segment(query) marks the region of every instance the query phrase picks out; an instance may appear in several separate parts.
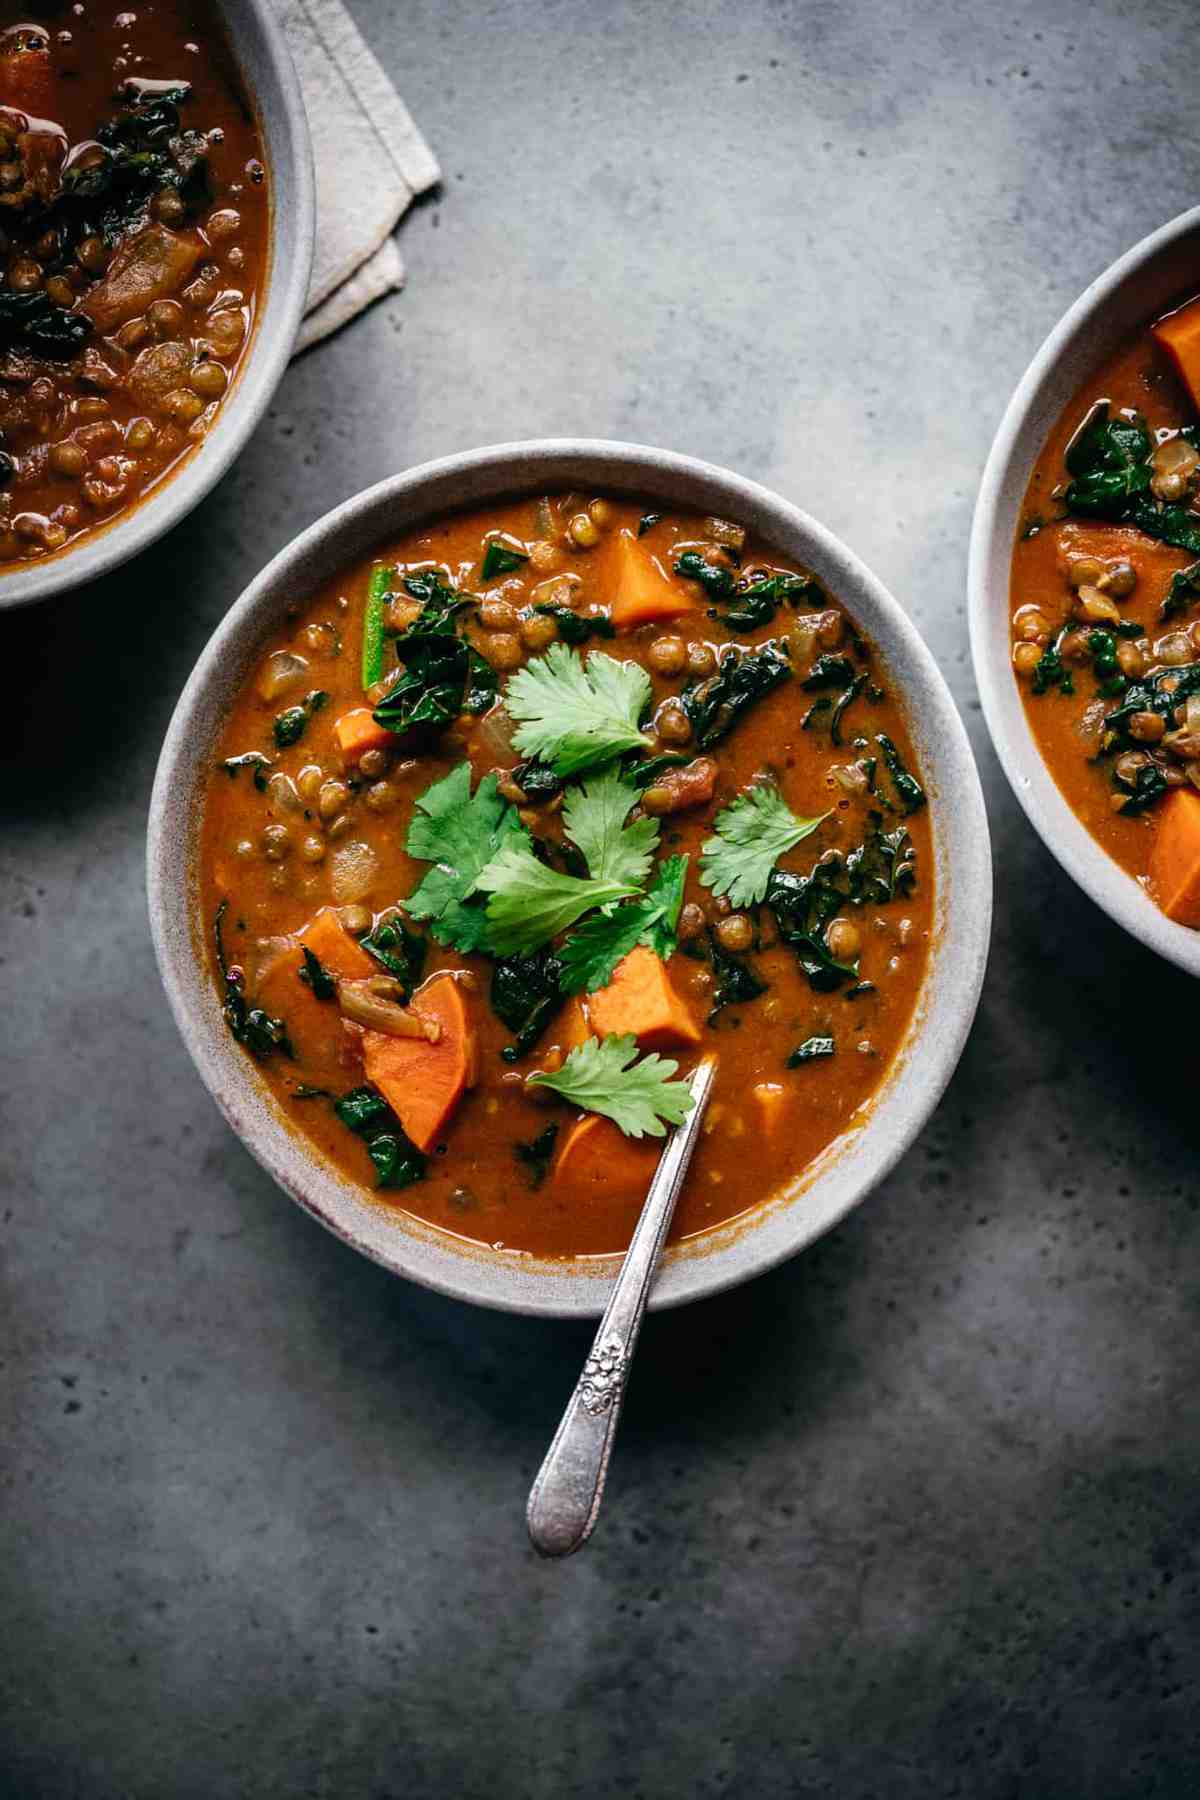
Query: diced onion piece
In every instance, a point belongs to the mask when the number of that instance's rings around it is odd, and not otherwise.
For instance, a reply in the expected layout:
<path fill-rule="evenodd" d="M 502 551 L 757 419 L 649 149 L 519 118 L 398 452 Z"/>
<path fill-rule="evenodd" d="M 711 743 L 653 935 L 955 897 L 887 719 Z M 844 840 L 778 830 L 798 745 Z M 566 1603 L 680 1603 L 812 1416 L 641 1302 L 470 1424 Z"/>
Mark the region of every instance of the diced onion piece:
<path fill-rule="evenodd" d="M 715 543 L 740 550 L 745 542 L 746 530 L 737 523 L 714 516 L 705 520 L 705 532 Z"/>
<path fill-rule="evenodd" d="M 492 760 L 503 762 L 514 755 L 513 738 L 516 728 L 515 723 L 502 704 L 497 704 L 484 717 L 475 736 L 481 759 L 486 762 Z"/>
<path fill-rule="evenodd" d="M 339 846 L 332 856 L 330 864 L 330 888 L 335 905 L 343 905 L 364 900 L 371 890 L 378 876 L 378 859 L 374 850 L 365 841 L 354 839 Z"/>
<path fill-rule="evenodd" d="M 435 1044 L 440 1040 L 441 1028 L 437 1020 L 424 1017 L 372 992 L 367 982 L 339 981 L 337 985 L 338 1005 L 344 1016 L 365 1027 L 397 1038 L 422 1039 Z"/>
<path fill-rule="evenodd" d="M 258 677 L 257 690 L 260 697 L 267 702 L 274 702 L 303 679 L 307 671 L 307 660 L 289 651 L 278 651 L 269 656 Z"/>

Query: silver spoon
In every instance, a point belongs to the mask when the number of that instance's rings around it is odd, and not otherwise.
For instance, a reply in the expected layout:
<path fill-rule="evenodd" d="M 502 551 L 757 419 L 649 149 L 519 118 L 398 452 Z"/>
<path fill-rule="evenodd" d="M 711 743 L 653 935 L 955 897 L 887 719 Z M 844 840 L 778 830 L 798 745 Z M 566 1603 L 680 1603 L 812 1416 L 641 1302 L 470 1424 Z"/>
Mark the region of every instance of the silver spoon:
<path fill-rule="evenodd" d="M 703 1060 L 688 1078 L 695 1103 L 683 1124 L 674 1131 L 665 1148 L 589 1355 L 529 1496 L 526 1517 L 532 1545 L 544 1557 L 562 1557 L 580 1549 L 596 1523 L 633 1354 L 661 1253 L 690 1162 L 716 1070 L 715 1056 Z"/>

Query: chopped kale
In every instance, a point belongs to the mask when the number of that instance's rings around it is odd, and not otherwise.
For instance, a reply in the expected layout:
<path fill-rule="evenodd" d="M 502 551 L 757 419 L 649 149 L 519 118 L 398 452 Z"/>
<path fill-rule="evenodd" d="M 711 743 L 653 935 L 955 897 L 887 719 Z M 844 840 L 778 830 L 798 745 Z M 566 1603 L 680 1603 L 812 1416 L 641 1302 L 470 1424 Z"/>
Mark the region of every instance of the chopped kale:
<path fill-rule="evenodd" d="M 786 1060 L 786 1067 L 793 1068 L 810 1061 L 832 1057 L 835 1053 L 835 1042 L 832 1036 L 812 1035 L 793 1051 Z"/>
<path fill-rule="evenodd" d="M 822 696 L 813 702 L 804 714 L 801 720 L 801 730 L 808 730 L 821 715 L 832 710 L 834 703 L 828 696 Z"/>
<path fill-rule="evenodd" d="M 1147 763 L 1137 770 L 1133 788 L 1118 809 L 1121 814 L 1132 814 L 1145 810 L 1159 800 L 1169 789 L 1163 771 L 1154 763 Z"/>
<path fill-rule="evenodd" d="M 833 708 L 830 724 L 830 737 L 833 745 L 840 746 L 842 742 L 841 731 L 841 723 L 847 709 L 862 692 L 868 682 L 868 676 L 865 671 L 856 676 L 847 688 L 842 692 Z"/>
<path fill-rule="evenodd" d="M 482 580 L 486 582 L 502 575 L 511 573 L 521 568 L 528 560 L 528 554 L 494 539 L 489 541 L 484 552 L 480 571 Z"/>
<path fill-rule="evenodd" d="M 876 734 L 876 740 L 882 750 L 886 766 L 898 799 L 905 814 L 910 814 L 918 810 L 926 804 L 926 796 L 920 783 L 907 769 L 894 742 L 885 734 Z"/>
<path fill-rule="evenodd" d="M 777 574 L 738 582 L 725 613 L 713 612 L 712 617 L 722 617 L 727 626 L 737 629 L 753 629 L 772 623 L 779 606 L 785 604 L 795 607 L 803 601 L 822 602 L 824 597 L 817 582 L 810 577 L 787 574 Z"/>
<path fill-rule="evenodd" d="M 1110 417 L 1107 401 L 1095 404 L 1069 444 L 1064 461 L 1073 478 L 1064 495 L 1068 510 L 1079 516 L 1129 523 L 1159 540 L 1200 555 L 1200 518 L 1185 506 L 1157 503 L 1151 493 L 1153 441 L 1141 418 L 1132 412 Z M 1181 434 L 1191 440 L 1188 430 Z"/>
<path fill-rule="evenodd" d="M 664 753 L 638 762 L 634 762 L 625 769 L 626 780 L 641 791 L 654 784 L 659 775 L 670 769 L 685 766 L 694 759 L 687 754 L 673 753 Z"/>
<path fill-rule="evenodd" d="M 1065 628 L 1044 650 L 1033 672 L 1031 685 L 1034 696 L 1042 696 L 1056 686 L 1062 694 L 1069 696 L 1074 693 L 1074 678 L 1063 661 L 1060 652 L 1061 643 L 1066 634 Z"/>
<path fill-rule="evenodd" d="M 582 615 L 559 603 L 547 602 L 534 605 L 535 613 L 553 618 L 557 625 L 560 638 L 569 645 L 579 646 L 594 636 L 610 640 L 615 634 L 615 628 L 607 614 Z"/>
<path fill-rule="evenodd" d="M 538 804 L 553 798 L 562 791 L 563 781 L 549 765 L 536 760 L 529 760 L 518 765 L 512 772 L 512 779 L 521 789 L 529 801 Z"/>
<path fill-rule="evenodd" d="M 300 980 L 309 987 L 317 1000 L 328 1000 L 336 998 L 337 992 L 336 982 L 313 952 L 306 946 L 302 948 L 303 965 L 297 973 Z"/>
<path fill-rule="evenodd" d="M 888 834 L 882 831 L 882 815 L 873 811 L 870 815 L 870 828 L 862 844 L 847 854 L 845 861 L 848 884 L 847 898 L 856 903 L 885 904 L 912 891 L 916 876 L 915 853 L 907 828 L 902 825 Z"/>
<path fill-rule="evenodd" d="M 223 900 L 217 908 L 214 927 L 217 960 L 225 991 L 223 1016 L 233 1038 L 249 1050 L 257 1059 L 262 1060 L 277 1052 L 290 1058 L 295 1057 L 284 1020 L 267 1014 L 262 1008 L 248 1006 L 244 991 L 245 979 L 242 969 L 228 965 L 224 948 L 222 926 L 228 903 Z"/>
<path fill-rule="evenodd" d="M 664 514 L 648 511 L 640 517 L 637 534 L 639 538 L 644 535 L 663 518 Z"/>
<path fill-rule="evenodd" d="M 698 551 L 684 551 L 673 566 L 675 573 L 700 585 L 710 600 L 718 602 L 732 598 L 736 580 L 734 572 L 728 565 L 711 562 Z"/>
<path fill-rule="evenodd" d="M 515 1060 L 532 1047 L 562 1003 L 560 987 L 561 963 L 549 949 L 542 949 L 529 954 L 506 957 L 495 961 L 490 988 L 490 1000 L 494 1012 L 515 1035 L 514 1042 L 503 1054 L 506 1060 Z"/>
<path fill-rule="evenodd" d="M 1160 619 L 1166 620 L 1184 610 L 1200 597 L 1200 561 L 1173 573 L 1167 593 L 1160 607 Z"/>
<path fill-rule="evenodd" d="M 1129 724 L 1136 713 L 1153 712 L 1167 719 L 1176 706 L 1200 690 L 1200 661 L 1179 666 L 1166 668 L 1128 684 L 1121 698 L 1121 704 L 1105 716 L 1102 753 L 1116 748 L 1139 749 L 1143 747 L 1129 734 Z"/>
<path fill-rule="evenodd" d="M 746 958 L 725 950 L 714 932 L 709 930 L 710 955 L 714 977 L 713 1002 L 707 1021 L 710 1026 L 715 1024 L 721 1011 L 728 1005 L 748 1003 L 767 991 L 768 984 L 760 978 Z"/>
<path fill-rule="evenodd" d="M 92 326 L 87 315 L 53 304 L 44 291 L 19 292 L 0 288 L 0 348 L 24 348 L 41 357 L 65 359 L 76 355 L 91 334 Z"/>
<path fill-rule="evenodd" d="M 369 934 L 359 940 L 361 946 L 391 975 L 401 983 L 406 999 L 421 978 L 428 947 L 426 939 L 418 933 L 410 931 L 396 918 L 377 927 Z"/>
<path fill-rule="evenodd" d="M 334 1103 L 334 1111 L 344 1125 L 364 1140 L 376 1172 L 377 1185 L 381 1188 L 403 1188 L 423 1178 L 427 1160 L 404 1134 L 386 1101 L 372 1088 L 365 1085 L 351 1091 Z"/>
<path fill-rule="evenodd" d="M 683 690 L 681 701 L 692 728 L 697 746 L 702 749 L 710 748 L 726 736 L 750 708 L 792 673 L 787 657 L 773 639 L 752 651 L 740 652 L 731 646 L 722 653 L 717 673 L 702 681 L 690 681 Z"/>
<path fill-rule="evenodd" d="M 829 688 L 846 689 L 853 685 L 857 672 L 854 665 L 848 657 L 842 655 L 824 654 L 818 658 L 801 684 L 806 691 L 814 692 Z"/>
<path fill-rule="evenodd" d="M 253 785 L 259 793 L 265 791 L 267 785 L 266 772 L 274 766 L 271 758 L 258 751 L 252 751 L 224 759 L 221 765 L 232 780 L 241 768 L 251 768 Z"/>
<path fill-rule="evenodd" d="M 529 1186 L 535 1189 L 541 1186 L 546 1177 L 554 1151 L 559 1128 L 557 1123 L 551 1123 L 530 1142 L 516 1142 L 513 1147 L 515 1159 L 529 1170 Z"/>
<path fill-rule="evenodd" d="M 847 898 L 839 888 L 826 865 L 818 864 L 808 875 L 803 876 L 776 869 L 771 878 L 765 899 L 775 916 L 781 939 L 795 951 L 810 985 L 818 992 L 828 992 L 858 977 L 857 961 L 845 964 L 834 958 L 825 941 L 825 930 Z"/>
<path fill-rule="evenodd" d="M 459 632 L 456 618 L 472 600 L 449 585 L 435 568 L 404 577 L 406 593 L 421 603 L 421 613 L 396 640 L 396 653 L 405 671 L 373 709 L 375 722 L 399 736 L 416 729 L 443 730 L 464 710 L 479 714 L 491 708 L 500 687 L 496 672 Z"/>
<path fill-rule="evenodd" d="M 320 690 L 311 690 L 301 703 L 287 709 L 276 716 L 273 725 L 274 740 L 279 750 L 294 746 L 302 737 L 311 717 L 321 710 L 328 701 L 328 694 Z"/>
<path fill-rule="evenodd" d="M 1038 535 L 1045 525 L 1044 519 L 1040 515 L 1034 514 L 1028 516 L 1024 522 L 1020 535 L 1022 541 L 1027 541 Z"/>

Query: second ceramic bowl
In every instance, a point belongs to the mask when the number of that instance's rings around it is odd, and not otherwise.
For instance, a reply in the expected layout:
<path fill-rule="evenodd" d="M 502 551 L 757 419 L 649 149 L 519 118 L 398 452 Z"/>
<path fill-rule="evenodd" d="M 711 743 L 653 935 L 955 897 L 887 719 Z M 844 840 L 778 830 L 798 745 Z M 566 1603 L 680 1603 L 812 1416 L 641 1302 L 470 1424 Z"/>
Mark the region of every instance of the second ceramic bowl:
<path fill-rule="evenodd" d="M 331 1230 L 387 1267 L 444 1293 L 494 1307 L 553 1316 L 596 1316 L 607 1299 L 617 1259 L 548 1260 L 470 1245 L 376 1202 L 295 1135 L 226 1029 L 202 945 L 197 875 L 198 826 L 216 741 L 233 698 L 287 611 L 384 540 L 456 508 L 515 496 L 574 488 L 638 496 L 739 519 L 767 542 L 810 567 L 871 637 L 903 698 L 930 804 L 935 850 L 936 926 L 925 987 L 904 1044 L 864 1121 L 749 1216 L 667 1252 L 651 1304 L 666 1307 L 716 1292 L 780 1263 L 833 1225 L 886 1175 L 928 1119 L 955 1067 L 975 1012 L 986 961 L 991 909 L 990 852 L 981 790 L 966 735 L 940 671 L 901 608 L 849 550 L 798 508 L 750 481 L 692 458 L 627 444 L 589 441 L 549 441 L 492 447 L 434 462 L 383 482 L 332 511 L 273 560 L 231 610 L 209 642 L 180 700 L 165 741 L 152 798 L 148 845 L 149 912 L 163 981 L 178 1023 L 202 1077 L 234 1130 L 286 1191 Z"/>
<path fill-rule="evenodd" d="M 56 556 L 11 568 L 0 575 L 0 610 L 26 605 L 100 578 L 148 547 L 196 506 L 230 466 L 265 413 L 290 358 L 304 309 L 312 263 L 315 206 L 312 155 L 304 104 L 285 37 L 270 0 L 223 0 L 221 12 L 239 69 L 252 100 L 263 137 L 271 191 L 271 218 L 266 285 L 248 352 L 212 428 L 194 454 L 135 507 Z"/>
<path fill-rule="evenodd" d="M 1069 806 L 1046 764 L 1030 730 L 1011 663 L 1009 583 L 1011 558 L 1021 509 L 1033 466 L 1054 424 L 1084 381 L 1139 327 L 1143 327 L 1200 284 L 1200 211 L 1197 207 L 1164 226 L 1116 261 L 1074 304 L 1042 345 L 1014 394 L 998 431 L 982 480 L 973 524 L 969 571 L 969 621 L 974 666 L 986 721 L 1004 772 L 1032 824 L 1064 869 L 1105 912 L 1144 944 L 1191 974 L 1200 975 L 1200 933 L 1170 921 L 1157 907 L 1142 886 L 1109 856 Z"/>

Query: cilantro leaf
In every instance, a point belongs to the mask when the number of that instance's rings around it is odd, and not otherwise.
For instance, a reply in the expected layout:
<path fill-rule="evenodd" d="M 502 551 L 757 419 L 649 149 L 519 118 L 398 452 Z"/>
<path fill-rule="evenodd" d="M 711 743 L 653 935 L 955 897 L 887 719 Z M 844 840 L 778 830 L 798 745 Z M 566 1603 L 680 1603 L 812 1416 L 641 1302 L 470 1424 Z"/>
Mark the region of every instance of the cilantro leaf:
<path fill-rule="evenodd" d="M 701 857 L 701 882 L 719 895 L 727 895 L 737 909 L 763 901 L 775 864 L 789 850 L 816 830 L 829 813 L 805 819 L 793 814 L 775 785 L 763 783 L 751 787 L 718 814 L 714 822 L 716 835 L 703 843 Z"/>
<path fill-rule="evenodd" d="M 567 791 L 563 811 L 564 829 L 585 857 L 590 875 L 596 880 L 619 880 L 639 887 L 645 880 L 658 839 L 659 827 L 656 819 L 646 816 L 626 827 L 625 820 L 640 797 L 640 791 L 615 767 L 584 780 Z"/>
<path fill-rule="evenodd" d="M 601 765 L 625 751 L 649 746 L 650 741 L 637 724 L 653 693 L 649 674 L 637 663 L 620 661 L 601 652 L 592 652 L 585 665 L 580 655 L 564 644 L 555 643 L 545 653 L 509 678 L 505 707 L 518 726 L 513 739 L 521 756 L 548 761 L 559 775 L 566 776 Z"/>
<path fill-rule="evenodd" d="M 539 861 L 525 832 L 519 831 L 520 842 L 510 839 L 473 878 L 473 886 L 491 896 L 487 904 L 485 929 L 478 942 L 500 956 L 533 951 L 570 926 L 585 912 L 624 899 L 636 890 L 628 881 L 584 879 L 560 873 Z"/>
<path fill-rule="evenodd" d="M 403 905 L 412 918 L 429 920 L 431 933 L 440 943 L 468 952 L 483 947 L 488 932 L 483 904 L 472 902 L 480 874 L 504 846 L 518 839 L 528 841 L 514 809 L 498 795 L 495 774 L 485 776 L 472 796 L 470 763 L 465 761 L 418 797 L 405 845 L 410 856 L 434 864 Z"/>
<path fill-rule="evenodd" d="M 679 914 L 681 910 L 688 857 L 681 855 L 665 859 L 655 872 L 655 879 L 647 893 L 585 921 L 565 942 L 560 953 L 560 987 L 564 993 L 591 992 L 608 985 L 619 962 L 639 944 L 646 944 L 664 961 L 674 952 Z"/>
<path fill-rule="evenodd" d="M 592 1038 L 569 1053 L 561 1069 L 552 1074 L 540 1073 L 528 1077 L 530 1084 L 544 1086 L 582 1109 L 608 1117 L 629 1137 L 664 1137 L 666 1124 L 681 1124 L 695 1102 L 685 1082 L 671 1080 L 678 1068 L 677 1062 L 651 1053 L 638 1060 L 635 1037 L 631 1035 Z"/>
<path fill-rule="evenodd" d="M 646 897 L 647 902 L 653 905 L 656 916 L 648 921 L 641 940 L 665 962 L 674 952 L 689 859 L 687 855 L 676 855 L 665 859 L 658 867 Z"/>

